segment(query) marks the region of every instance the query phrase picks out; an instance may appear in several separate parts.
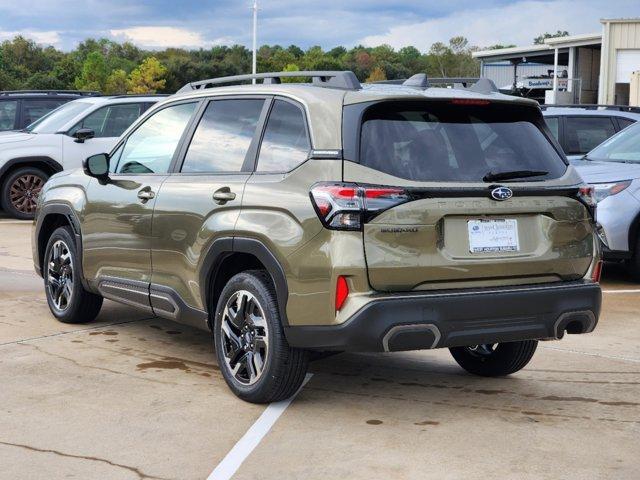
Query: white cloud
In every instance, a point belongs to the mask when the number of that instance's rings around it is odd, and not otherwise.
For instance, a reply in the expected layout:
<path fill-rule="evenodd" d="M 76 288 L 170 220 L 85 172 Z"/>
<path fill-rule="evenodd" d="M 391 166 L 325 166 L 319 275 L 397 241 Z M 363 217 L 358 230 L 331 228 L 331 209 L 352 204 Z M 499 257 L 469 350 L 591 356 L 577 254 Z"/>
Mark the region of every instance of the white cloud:
<path fill-rule="evenodd" d="M 61 41 L 59 32 L 55 31 L 41 31 L 33 30 L 11 31 L 4 31 L 0 30 L 0 41 L 5 40 L 10 40 L 19 35 L 29 39 L 34 40 L 37 44 L 59 46 Z"/>
<path fill-rule="evenodd" d="M 570 34 L 599 33 L 602 29 L 599 19 L 603 17 L 627 17 L 640 14 L 640 5 L 637 1 L 617 0 L 608 1 L 605 8 L 600 0 L 579 1 L 561 0 L 559 1 L 519 1 L 508 6 L 459 10 L 443 17 L 431 19 L 422 22 L 400 25 L 392 27 L 382 34 L 366 36 L 361 41 L 364 45 L 373 46 L 385 43 L 397 48 L 409 45 L 413 45 L 426 52 L 434 42 L 447 42 L 452 37 L 460 35 L 465 36 L 473 46 L 488 46 L 499 43 L 506 44 L 527 45 L 533 43 L 533 38 L 542 33 L 566 29 Z"/>
<path fill-rule="evenodd" d="M 225 43 L 229 43 L 227 38 L 220 38 L 213 41 L 206 41 L 200 32 L 181 28 L 162 26 L 140 26 L 122 29 L 111 29 L 109 33 L 120 40 L 127 40 L 141 47 L 154 48 L 180 47 L 191 48 L 203 47 Z"/>

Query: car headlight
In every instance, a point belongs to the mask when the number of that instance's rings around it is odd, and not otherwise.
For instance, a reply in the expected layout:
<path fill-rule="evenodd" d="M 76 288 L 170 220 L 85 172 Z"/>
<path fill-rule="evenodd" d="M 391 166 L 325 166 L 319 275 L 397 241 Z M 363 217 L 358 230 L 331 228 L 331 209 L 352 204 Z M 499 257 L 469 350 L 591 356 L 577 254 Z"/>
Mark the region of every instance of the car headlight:
<path fill-rule="evenodd" d="M 592 184 L 595 190 L 595 198 L 597 202 L 599 202 L 610 196 L 615 195 L 621 192 L 630 186 L 633 180 L 622 180 L 617 182 L 605 183 L 600 183 Z"/>

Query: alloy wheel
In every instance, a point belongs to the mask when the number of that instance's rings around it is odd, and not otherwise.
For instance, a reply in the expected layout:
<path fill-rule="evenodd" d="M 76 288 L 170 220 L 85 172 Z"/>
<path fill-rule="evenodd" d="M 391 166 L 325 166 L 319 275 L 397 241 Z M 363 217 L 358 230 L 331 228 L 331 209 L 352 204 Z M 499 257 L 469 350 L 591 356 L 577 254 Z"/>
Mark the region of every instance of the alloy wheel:
<path fill-rule="evenodd" d="M 64 311 L 69 307 L 73 294 L 73 261 L 70 250 L 66 243 L 61 240 L 57 240 L 51 248 L 48 261 L 47 274 L 47 289 L 51 300 L 55 308 L 60 312 Z"/>
<path fill-rule="evenodd" d="M 42 177 L 34 174 L 25 174 L 15 179 L 9 190 L 9 199 L 13 208 L 22 213 L 27 214 L 33 214 L 36 209 L 37 200 L 39 196 L 45 181 Z"/>
<path fill-rule="evenodd" d="M 221 342 L 226 366 L 237 381 L 244 385 L 251 385 L 258 381 L 264 371 L 268 357 L 268 326 L 263 309 L 256 297 L 251 293 L 245 290 L 236 291 L 229 299 L 222 314 L 221 329 Z"/>

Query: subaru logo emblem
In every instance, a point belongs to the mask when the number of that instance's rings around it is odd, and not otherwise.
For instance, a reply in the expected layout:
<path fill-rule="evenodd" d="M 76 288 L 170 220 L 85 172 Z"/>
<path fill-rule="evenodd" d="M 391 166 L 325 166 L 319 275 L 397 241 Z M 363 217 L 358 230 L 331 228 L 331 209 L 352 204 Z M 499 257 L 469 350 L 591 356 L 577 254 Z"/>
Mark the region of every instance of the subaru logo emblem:
<path fill-rule="evenodd" d="M 513 195 L 513 193 L 511 189 L 507 187 L 496 187 L 498 188 L 494 188 L 491 192 L 491 196 L 494 200 L 499 201 L 504 201 L 510 199 Z"/>

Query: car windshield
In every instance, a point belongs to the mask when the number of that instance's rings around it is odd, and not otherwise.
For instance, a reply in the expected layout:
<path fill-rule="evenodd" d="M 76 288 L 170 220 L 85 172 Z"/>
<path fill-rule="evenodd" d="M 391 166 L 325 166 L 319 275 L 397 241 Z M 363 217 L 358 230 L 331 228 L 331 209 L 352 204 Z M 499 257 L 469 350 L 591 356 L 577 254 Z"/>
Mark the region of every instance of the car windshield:
<path fill-rule="evenodd" d="M 640 163 L 640 122 L 627 128 L 604 142 L 587 154 L 586 159 L 596 161 L 630 163 Z"/>
<path fill-rule="evenodd" d="M 365 114 L 362 127 L 360 163 L 369 167 L 398 177 L 415 181 L 437 181 L 476 182 L 503 179 L 537 181 L 561 177 L 566 170 L 566 165 L 542 130 L 544 124 L 542 119 L 535 109 L 507 104 L 435 102 L 384 102 L 369 109 Z"/>
<path fill-rule="evenodd" d="M 66 124 L 81 113 L 92 107 L 93 103 L 78 101 L 73 101 L 63 105 L 26 127 L 25 130 L 31 133 L 57 133 Z"/>

